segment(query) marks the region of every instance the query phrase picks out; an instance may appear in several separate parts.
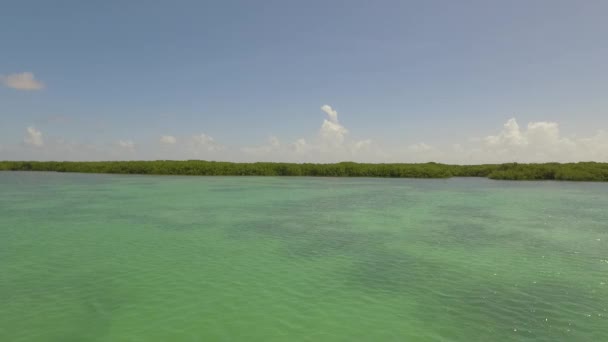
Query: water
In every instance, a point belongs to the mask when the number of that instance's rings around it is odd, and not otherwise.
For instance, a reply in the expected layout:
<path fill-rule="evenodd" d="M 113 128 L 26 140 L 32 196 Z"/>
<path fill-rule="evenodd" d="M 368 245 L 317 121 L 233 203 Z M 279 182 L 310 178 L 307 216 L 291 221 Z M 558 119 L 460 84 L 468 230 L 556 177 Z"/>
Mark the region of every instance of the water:
<path fill-rule="evenodd" d="M 0 341 L 608 341 L 608 184 L 553 182 L 504 182 L 481 179 L 421 180 L 391 179 L 125 176 L 105 175 L 0 172 Z"/>

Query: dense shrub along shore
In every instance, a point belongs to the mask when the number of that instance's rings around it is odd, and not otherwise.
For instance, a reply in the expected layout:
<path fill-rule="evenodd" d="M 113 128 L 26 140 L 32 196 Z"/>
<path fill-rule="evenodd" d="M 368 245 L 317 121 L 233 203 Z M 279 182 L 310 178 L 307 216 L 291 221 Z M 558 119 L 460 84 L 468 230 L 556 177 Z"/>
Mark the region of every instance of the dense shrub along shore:
<path fill-rule="evenodd" d="M 230 176 L 311 176 L 334 177 L 380 177 L 405 178 L 487 177 L 491 179 L 512 180 L 556 180 L 579 181 L 608 181 L 608 163 L 585 162 L 567 163 L 521 164 L 517 163 L 472 165 L 453 165 L 434 163 L 406 164 L 397 163 L 389 164 L 376 164 L 345 162 L 331 164 L 295 163 L 272 163 L 268 162 L 242 163 L 220 162 L 196 160 L 180 161 L 159 160 L 157 161 L 112 161 L 90 162 L 45 162 L 23 161 L 0 161 L 0 170 L 23 171 L 42 171 L 96 173 L 129 174 Z"/>

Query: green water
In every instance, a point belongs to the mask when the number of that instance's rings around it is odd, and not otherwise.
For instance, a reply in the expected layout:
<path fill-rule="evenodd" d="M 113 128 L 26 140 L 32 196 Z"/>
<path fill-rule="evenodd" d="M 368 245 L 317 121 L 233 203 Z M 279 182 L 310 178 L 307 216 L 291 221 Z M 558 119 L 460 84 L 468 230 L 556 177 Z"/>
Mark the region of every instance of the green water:
<path fill-rule="evenodd" d="M 392 179 L 124 176 L 108 175 L 0 172 L 0 341 L 526 341 L 608 341 L 608 184 L 555 182 L 504 182 L 481 179 L 420 180 Z"/>

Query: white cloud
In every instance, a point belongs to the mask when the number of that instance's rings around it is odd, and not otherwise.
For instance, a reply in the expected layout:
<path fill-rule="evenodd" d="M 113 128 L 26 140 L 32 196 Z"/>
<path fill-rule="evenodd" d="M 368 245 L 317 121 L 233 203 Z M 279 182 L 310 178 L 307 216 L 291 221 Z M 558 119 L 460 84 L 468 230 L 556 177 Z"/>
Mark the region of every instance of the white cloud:
<path fill-rule="evenodd" d="M 324 120 L 320 130 L 320 134 L 324 141 L 331 144 L 340 144 L 344 142 L 346 134 L 348 134 L 348 130 L 343 126 L 338 123 L 326 120 Z"/>
<path fill-rule="evenodd" d="M 338 121 L 338 112 L 325 104 L 321 109 L 329 116 L 323 122 L 317 140 L 298 139 L 294 143 L 278 148 L 272 148 L 268 145 L 264 148 L 256 150 L 256 156 L 264 160 L 277 158 L 281 160 L 294 161 L 331 162 L 349 160 L 364 162 L 427 162 L 432 161 L 450 163 L 497 163 L 517 161 L 522 162 L 566 162 L 591 160 L 598 161 L 608 161 L 608 133 L 602 130 L 592 137 L 580 138 L 562 137 L 558 123 L 544 121 L 532 122 L 521 128 L 515 118 L 509 119 L 497 134 L 488 135 L 483 138 L 472 138 L 467 142 L 454 141 L 442 147 L 420 142 L 408 145 L 384 148 L 367 139 L 356 141 L 348 138 L 349 131 Z"/>
<path fill-rule="evenodd" d="M 301 138 L 297 140 L 292 144 L 292 145 L 295 151 L 299 153 L 304 153 L 309 151 L 310 150 L 310 146 L 306 141 L 305 139 Z"/>
<path fill-rule="evenodd" d="M 425 143 L 421 142 L 422 143 L 418 143 L 408 146 L 408 148 L 410 151 L 419 152 L 423 152 L 432 150 L 433 148 L 429 145 Z"/>
<path fill-rule="evenodd" d="M 160 143 L 168 145 L 173 145 L 177 143 L 177 138 L 173 136 L 167 135 L 163 135 L 160 139 Z"/>
<path fill-rule="evenodd" d="M 250 147 L 245 147 L 241 148 L 241 152 L 245 153 L 245 154 L 253 156 L 262 157 L 267 156 L 267 155 L 280 152 L 282 146 L 279 139 L 274 136 L 269 136 L 268 140 L 266 145 Z"/>
<path fill-rule="evenodd" d="M 31 127 L 27 127 L 25 139 L 24 137 L 24 143 L 29 146 L 40 147 L 44 146 L 44 142 L 42 137 L 42 133 L 34 127 L 29 126 Z"/>
<path fill-rule="evenodd" d="M 210 136 L 203 133 L 199 134 L 201 135 L 196 135 L 191 137 L 191 144 L 195 151 L 196 152 L 207 151 L 212 152 L 222 150 L 224 147 L 216 142 L 213 137 Z"/>
<path fill-rule="evenodd" d="M 504 128 L 498 135 L 494 136 L 487 136 L 483 141 L 489 146 L 522 146 L 528 143 L 524 137 L 523 137 L 518 124 L 515 119 L 516 118 L 511 118 L 504 124 Z"/>
<path fill-rule="evenodd" d="M 34 74 L 30 72 L 24 72 L 22 73 L 18 73 L 5 76 L 0 76 L 0 81 L 6 86 L 10 88 L 21 90 L 40 90 L 46 87 L 44 84 L 38 80 L 36 80 Z"/>
<path fill-rule="evenodd" d="M 577 144 L 578 148 L 586 152 L 584 156 L 586 160 L 597 161 L 604 161 L 608 162 L 608 132 L 602 130 L 597 132 L 597 134 L 591 137 L 578 139 Z"/>
<path fill-rule="evenodd" d="M 587 161 L 608 162 L 608 131 L 600 131 L 590 136 L 562 136 L 558 123 L 546 121 L 531 122 L 520 126 L 515 118 L 510 119 L 494 133 L 462 141 L 446 141 L 444 145 L 405 142 L 385 147 L 370 139 L 353 139 L 347 129 L 339 123 L 337 112 L 326 104 L 321 109 L 326 115 L 318 132 L 289 142 L 283 142 L 275 136 L 270 136 L 265 143 L 256 146 L 234 147 L 221 144 L 212 137 L 204 133 L 198 135 L 178 137 L 167 135 L 160 137 L 160 146 L 155 139 L 137 144 L 130 140 L 121 140 L 109 145 L 87 145 L 47 136 L 34 127 L 28 127 L 22 144 L 4 144 L 0 150 L 0 159 L 37 160 L 117 160 L 140 159 L 196 159 L 238 161 L 332 162 L 345 161 L 370 162 L 437 162 L 466 164 L 516 162 L 564 162 Z"/>
<path fill-rule="evenodd" d="M 127 155 L 122 156 L 110 153 L 114 151 L 106 146 L 99 146 L 67 141 L 62 138 L 47 137 L 41 132 L 33 127 L 28 127 L 22 144 L 17 143 L 4 145 L 0 152 L 0 160 L 37 160 L 46 161 L 51 160 L 55 161 L 74 160 L 110 160 L 129 159 Z M 114 148 L 122 150 L 116 143 Z"/>
<path fill-rule="evenodd" d="M 337 111 L 333 110 L 329 105 L 324 105 L 320 108 L 329 116 L 329 120 L 325 119 L 320 129 L 320 135 L 325 142 L 334 145 L 339 145 L 343 143 L 347 134 L 348 134 L 348 130 L 338 122 L 338 115 Z"/>
<path fill-rule="evenodd" d="M 525 129 L 521 129 L 514 117 L 505 123 L 502 130 L 497 135 L 489 135 L 482 139 L 470 139 L 469 145 L 459 145 L 458 149 L 451 160 L 458 162 L 465 160 L 474 163 L 530 162 L 554 162 L 597 161 L 608 161 L 608 136 L 602 131 L 591 137 L 584 138 L 566 137 L 561 136 L 560 129 L 558 123 L 542 121 L 528 123 Z"/>
<path fill-rule="evenodd" d="M 135 152 L 135 144 L 133 141 L 129 140 L 119 140 L 117 143 L 119 147 L 128 151 L 132 153 Z"/>
<path fill-rule="evenodd" d="M 321 108 L 328 116 L 330 120 L 331 121 L 335 123 L 339 122 L 338 121 L 338 114 L 331 106 L 327 105 L 323 105 Z"/>
<path fill-rule="evenodd" d="M 301 138 L 291 143 L 283 144 L 275 137 L 271 137 L 267 144 L 261 146 L 247 147 L 240 149 L 245 155 L 245 159 L 249 160 L 253 157 L 259 160 L 303 162 L 332 162 L 350 160 L 379 160 L 378 157 L 385 156 L 370 139 L 366 139 L 359 141 L 349 139 L 348 134 L 348 129 L 341 125 L 338 119 L 338 112 L 328 105 L 324 105 L 320 108 L 328 117 L 323 120 L 317 136 L 311 139 Z"/>
<path fill-rule="evenodd" d="M 369 149 L 372 145 L 373 144 L 371 139 L 365 139 L 367 140 L 358 141 L 353 144 L 353 149 L 356 151 L 365 150 Z"/>

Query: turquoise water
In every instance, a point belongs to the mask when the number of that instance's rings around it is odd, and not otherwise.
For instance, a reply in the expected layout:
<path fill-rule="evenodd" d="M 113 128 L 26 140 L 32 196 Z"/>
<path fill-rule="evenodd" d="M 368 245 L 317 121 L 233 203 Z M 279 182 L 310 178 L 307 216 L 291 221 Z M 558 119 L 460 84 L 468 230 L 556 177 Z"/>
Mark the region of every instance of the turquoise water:
<path fill-rule="evenodd" d="M 0 172 L 0 341 L 608 341 L 608 183 L 504 182 L 482 179 L 458 179 L 440 180 L 394 179 L 129 176 L 108 175 Z"/>

